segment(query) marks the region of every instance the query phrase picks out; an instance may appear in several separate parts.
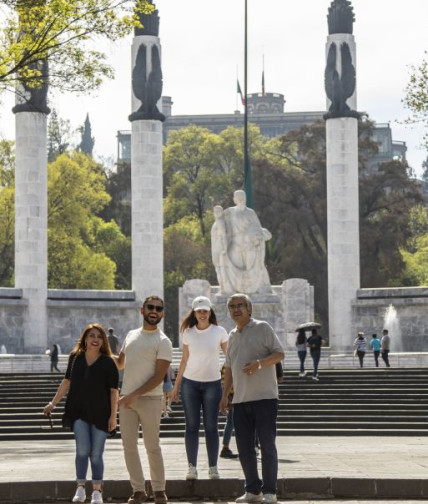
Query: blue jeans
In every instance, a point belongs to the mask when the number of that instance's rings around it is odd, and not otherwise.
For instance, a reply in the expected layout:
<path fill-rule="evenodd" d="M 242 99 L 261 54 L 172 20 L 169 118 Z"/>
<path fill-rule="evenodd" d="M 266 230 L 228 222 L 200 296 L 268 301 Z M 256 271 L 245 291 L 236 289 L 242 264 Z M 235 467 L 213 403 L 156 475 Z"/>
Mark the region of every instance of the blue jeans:
<path fill-rule="evenodd" d="M 73 428 L 76 444 L 76 456 L 75 460 L 77 481 L 78 484 L 85 484 L 89 459 L 91 463 L 92 479 L 92 484 L 101 484 L 103 479 L 104 466 L 103 459 L 104 446 L 108 433 L 98 429 L 93 425 L 79 419 L 73 423 Z"/>
<path fill-rule="evenodd" d="M 200 382 L 183 378 L 181 385 L 181 395 L 185 416 L 186 427 L 185 430 L 185 445 L 189 465 L 197 466 L 197 460 L 199 441 L 200 413 L 202 407 L 203 421 L 208 458 L 209 468 L 217 465 L 219 449 L 219 438 L 218 425 L 219 405 L 222 394 L 221 379 L 211 382 Z"/>
<path fill-rule="evenodd" d="M 307 352 L 306 350 L 297 351 L 300 362 L 300 372 L 303 373 L 305 372 L 304 363 L 306 358 Z"/>
<path fill-rule="evenodd" d="M 229 446 L 232 434 L 234 428 L 233 419 L 233 409 L 229 409 L 227 413 L 226 421 L 223 434 L 223 445 L 225 446 Z"/>
<path fill-rule="evenodd" d="M 277 493 L 277 484 L 278 462 L 277 451 L 275 442 L 276 438 L 276 426 L 278 403 L 276 399 L 263 400 L 239 403 L 234 404 L 233 413 L 236 440 L 240 461 L 245 477 L 245 491 L 257 494 L 261 492 L 275 494 Z M 261 452 L 262 476 L 263 480 L 260 479 L 257 467 L 257 458 L 255 448 L 256 433 L 259 440 Z"/>
<path fill-rule="evenodd" d="M 313 376 L 317 376 L 318 372 L 318 365 L 320 360 L 321 350 L 313 349 L 311 349 L 310 352 L 311 356 L 313 360 Z"/>

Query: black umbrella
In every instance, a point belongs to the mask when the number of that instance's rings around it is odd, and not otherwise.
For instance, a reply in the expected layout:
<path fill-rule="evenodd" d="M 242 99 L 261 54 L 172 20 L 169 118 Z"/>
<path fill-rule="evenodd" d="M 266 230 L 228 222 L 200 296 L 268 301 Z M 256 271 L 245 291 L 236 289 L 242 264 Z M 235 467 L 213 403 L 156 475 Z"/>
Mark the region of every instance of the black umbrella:
<path fill-rule="evenodd" d="M 313 329 L 317 329 L 321 328 L 321 324 L 314 322 L 305 322 L 307 323 L 300 324 L 296 329 L 296 331 L 302 330 L 307 331 L 309 331 Z"/>

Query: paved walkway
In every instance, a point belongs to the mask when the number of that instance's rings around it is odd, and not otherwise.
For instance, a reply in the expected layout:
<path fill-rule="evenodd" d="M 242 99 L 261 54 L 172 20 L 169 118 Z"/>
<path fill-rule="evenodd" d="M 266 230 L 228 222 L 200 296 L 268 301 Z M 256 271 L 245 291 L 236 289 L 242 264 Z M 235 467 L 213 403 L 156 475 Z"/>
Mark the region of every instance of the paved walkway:
<path fill-rule="evenodd" d="M 279 459 L 279 478 L 365 478 L 428 479 L 428 437 L 357 437 L 280 437 L 277 442 Z M 74 440 L 64 441 L 1 441 L 0 482 L 45 481 L 74 480 Z M 167 479 L 172 480 L 184 479 L 186 471 L 186 457 L 183 439 L 175 438 L 161 438 L 165 462 Z M 107 440 L 105 455 L 105 480 L 127 480 L 128 476 L 124 462 L 121 440 Z M 243 478 L 239 461 L 219 458 L 219 472 L 223 478 Z M 201 438 L 198 467 L 200 479 L 207 478 L 207 460 L 204 442 Z M 147 459 L 143 446 L 141 450 L 144 471 L 149 480 Z M 236 451 L 233 443 L 231 448 Z"/>
<path fill-rule="evenodd" d="M 307 499 L 313 496 L 313 502 L 327 494 L 320 488 L 328 482 L 331 496 L 357 499 L 368 498 L 407 498 L 407 502 L 418 502 L 410 499 L 416 496 L 428 498 L 428 437 L 357 437 L 278 437 L 279 467 L 279 479 L 283 480 L 282 495 L 291 498 Z M 57 493 L 63 497 L 72 492 L 74 476 L 74 441 L 39 441 L 1 441 L 0 476 L 0 501 L 8 501 L 7 495 L 15 496 L 17 492 L 29 487 L 41 488 L 40 482 L 69 482 L 69 486 Z M 183 439 L 163 438 L 162 443 L 168 481 L 185 491 L 179 501 L 190 500 L 189 488 L 190 482 L 183 482 L 187 466 Z M 108 440 L 105 455 L 105 480 L 111 484 L 127 485 L 128 477 L 123 458 L 121 440 Z M 219 471 L 223 480 L 222 488 L 234 482 L 236 491 L 236 478 L 243 479 L 239 460 L 219 459 Z M 213 498 L 217 495 L 214 481 L 200 482 L 195 494 Z M 201 438 L 200 454 L 198 466 L 200 480 L 207 478 L 207 457 L 204 443 Z M 145 452 L 143 446 L 141 451 L 145 475 L 150 479 Z M 221 501 L 230 498 L 220 493 L 218 497 Z M 40 492 L 40 503 L 45 494 Z M 30 482 L 39 482 L 35 487 Z M 121 492 L 115 495 L 123 495 L 123 485 Z M 298 489 L 293 493 L 293 485 Z M 129 491 L 125 485 L 125 495 Z"/>

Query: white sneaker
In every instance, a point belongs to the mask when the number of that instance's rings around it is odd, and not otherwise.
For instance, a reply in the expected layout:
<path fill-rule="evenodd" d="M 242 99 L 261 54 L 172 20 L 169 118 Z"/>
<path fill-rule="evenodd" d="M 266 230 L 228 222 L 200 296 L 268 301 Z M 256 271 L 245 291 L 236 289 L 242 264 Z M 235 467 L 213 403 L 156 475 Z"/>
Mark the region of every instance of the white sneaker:
<path fill-rule="evenodd" d="M 73 497 L 72 502 L 75 503 L 79 502 L 81 503 L 85 502 L 86 498 L 85 486 L 79 485 L 76 490 L 75 496 Z"/>
<path fill-rule="evenodd" d="M 188 470 L 186 477 L 186 480 L 194 480 L 198 478 L 198 475 L 196 467 L 189 463 Z"/>
<path fill-rule="evenodd" d="M 261 492 L 258 494 L 254 494 L 250 492 L 246 492 L 245 494 L 238 498 L 237 498 L 235 502 L 239 504 L 240 503 L 253 503 L 262 502 L 263 500 L 263 495 Z"/>
<path fill-rule="evenodd" d="M 211 466 L 213 467 L 209 467 L 209 469 L 208 473 L 209 479 L 219 479 L 220 477 L 217 466 Z"/>
<path fill-rule="evenodd" d="M 94 490 L 92 493 L 91 504 L 103 504 L 103 500 L 101 492 L 97 490 Z"/>
<path fill-rule="evenodd" d="M 306 372 L 301 372 L 300 374 L 299 372 L 299 377 L 305 377 L 306 376 Z"/>
<path fill-rule="evenodd" d="M 315 381 L 319 381 L 319 380 L 318 376 L 314 376 L 311 378 Z"/>
<path fill-rule="evenodd" d="M 266 493 L 268 494 L 264 494 L 263 498 L 263 502 L 266 503 L 270 504 L 277 503 L 277 498 L 276 494 L 272 494 Z"/>

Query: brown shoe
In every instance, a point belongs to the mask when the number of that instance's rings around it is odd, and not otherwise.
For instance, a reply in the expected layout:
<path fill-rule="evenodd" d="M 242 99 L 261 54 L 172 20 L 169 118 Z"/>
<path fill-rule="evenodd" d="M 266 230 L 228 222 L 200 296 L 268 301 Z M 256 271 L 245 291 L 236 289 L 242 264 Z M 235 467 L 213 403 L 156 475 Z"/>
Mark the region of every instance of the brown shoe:
<path fill-rule="evenodd" d="M 141 504 L 147 500 L 147 495 L 145 491 L 136 491 L 138 492 L 134 492 L 132 496 L 128 499 L 128 504 Z"/>
<path fill-rule="evenodd" d="M 154 503 L 157 504 L 167 504 L 168 500 L 166 495 L 164 491 L 155 491 L 154 494 Z"/>

